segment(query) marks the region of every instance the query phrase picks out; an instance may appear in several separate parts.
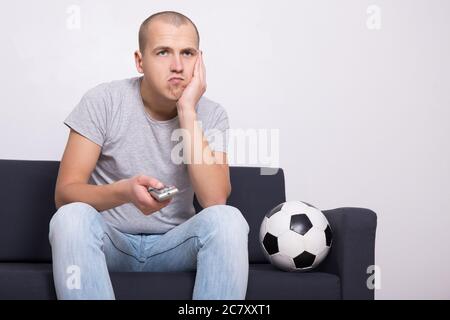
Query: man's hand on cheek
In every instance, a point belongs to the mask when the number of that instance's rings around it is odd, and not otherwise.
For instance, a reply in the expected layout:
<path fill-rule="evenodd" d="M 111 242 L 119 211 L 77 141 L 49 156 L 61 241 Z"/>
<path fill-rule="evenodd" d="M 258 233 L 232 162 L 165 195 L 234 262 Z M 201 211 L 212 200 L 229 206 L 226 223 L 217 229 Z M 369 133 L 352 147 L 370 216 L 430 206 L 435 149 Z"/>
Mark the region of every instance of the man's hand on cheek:
<path fill-rule="evenodd" d="M 195 107 L 203 94 L 206 92 L 206 73 L 205 68 L 202 57 L 202 52 L 198 51 L 197 55 L 197 59 L 194 67 L 193 76 L 190 82 L 183 92 L 181 96 L 177 102 L 177 107 L 179 111 L 185 111 L 189 110 L 195 112 Z"/>

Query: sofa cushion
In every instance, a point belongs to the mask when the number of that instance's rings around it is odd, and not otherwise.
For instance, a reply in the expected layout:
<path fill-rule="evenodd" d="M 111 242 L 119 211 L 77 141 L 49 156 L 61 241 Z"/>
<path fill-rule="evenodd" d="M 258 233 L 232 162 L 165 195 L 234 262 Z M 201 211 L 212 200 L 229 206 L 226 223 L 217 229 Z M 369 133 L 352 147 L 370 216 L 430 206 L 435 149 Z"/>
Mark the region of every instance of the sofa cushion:
<path fill-rule="evenodd" d="M 0 245 L 0 261 L 33 262 L 51 262 L 51 252 L 48 238 L 49 222 L 56 210 L 54 202 L 54 191 L 60 162 L 52 161 L 0 160 L 0 201 L 2 205 L 0 212 Z"/>
<path fill-rule="evenodd" d="M 51 264 L 47 263 L 0 263 L 0 300 L 9 299 L 19 299 L 23 300 L 30 299 L 55 299 L 56 296 L 52 276 L 52 269 Z"/>
<path fill-rule="evenodd" d="M 250 264 L 248 286 L 246 300 L 293 299 L 340 299 L 340 280 L 336 275 L 318 272 L 308 273 L 292 273 L 281 271 L 269 264 Z M 117 299 L 158 299 L 191 300 L 195 281 L 195 272 L 144 272 L 140 273 L 128 272 L 111 272 L 111 278 Z M 0 299 L 55 299 L 56 295 L 53 284 L 51 264 L 39 263 L 0 263 Z"/>

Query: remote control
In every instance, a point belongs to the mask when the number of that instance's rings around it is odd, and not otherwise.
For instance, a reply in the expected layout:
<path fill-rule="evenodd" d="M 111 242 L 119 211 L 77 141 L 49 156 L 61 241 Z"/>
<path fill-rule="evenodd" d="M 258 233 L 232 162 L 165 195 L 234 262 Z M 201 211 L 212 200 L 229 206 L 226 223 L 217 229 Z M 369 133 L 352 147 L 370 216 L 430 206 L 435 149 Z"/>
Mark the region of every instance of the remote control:
<path fill-rule="evenodd" d="M 180 191 L 174 186 L 169 186 L 159 189 L 151 187 L 147 191 L 152 195 L 154 199 L 160 202 L 164 201 L 170 198 L 174 195 Z"/>

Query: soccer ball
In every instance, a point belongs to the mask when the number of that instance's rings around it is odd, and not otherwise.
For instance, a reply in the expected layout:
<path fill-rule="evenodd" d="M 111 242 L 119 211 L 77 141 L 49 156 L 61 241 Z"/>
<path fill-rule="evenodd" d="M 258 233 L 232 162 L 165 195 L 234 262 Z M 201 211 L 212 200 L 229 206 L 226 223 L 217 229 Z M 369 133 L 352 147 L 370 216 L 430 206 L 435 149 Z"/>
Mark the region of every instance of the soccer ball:
<path fill-rule="evenodd" d="M 318 266 L 326 257 L 330 249 L 332 242 L 332 231 L 326 218 L 320 210 L 310 204 L 300 201 L 288 201 L 275 207 L 266 214 L 261 224 L 259 237 L 262 248 L 265 255 L 270 262 L 277 267 L 285 271 L 308 271 Z"/>

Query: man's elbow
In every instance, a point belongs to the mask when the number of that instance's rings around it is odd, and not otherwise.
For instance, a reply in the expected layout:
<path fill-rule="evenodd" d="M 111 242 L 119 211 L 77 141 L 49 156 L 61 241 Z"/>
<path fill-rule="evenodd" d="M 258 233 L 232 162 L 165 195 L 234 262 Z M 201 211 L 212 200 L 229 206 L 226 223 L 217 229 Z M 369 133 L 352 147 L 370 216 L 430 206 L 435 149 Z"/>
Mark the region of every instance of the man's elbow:
<path fill-rule="evenodd" d="M 210 207 L 216 205 L 225 205 L 227 201 L 227 199 L 225 198 L 210 198 L 212 199 L 208 199 L 200 201 L 199 200 L 200 205 L 204 208 Z"/>
<path fill-rule="evenodd" d="M 54 201 L 55 207 L 57 211 L 61 206 L 63 206 L 63 204 L 59 197 L 58 196 L 58 195 L 55 191 Z"/>
<path fill-rule="evenodd" d="M 214 197 L 210 197 L 205 199 L 199 199 L 199 202 L 202 207 L 205 208 L 216 205 L 225 205 L 230 194 L 229 192 L 226 194 Z"/>
<path fill-rule="evenodd" d="M 210 196 L 206 198 L 202 199 L 198 196 L 198 201 L 200 205 L 204 208 L 205 208 L 216 205 L 225 205 L 227 202 L 227 200 L 231 193 L 231 184 L 228 184 L 228 185 L 225 191 L 221 194 L 217 194 L 214 196 Z"/>

